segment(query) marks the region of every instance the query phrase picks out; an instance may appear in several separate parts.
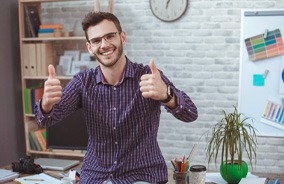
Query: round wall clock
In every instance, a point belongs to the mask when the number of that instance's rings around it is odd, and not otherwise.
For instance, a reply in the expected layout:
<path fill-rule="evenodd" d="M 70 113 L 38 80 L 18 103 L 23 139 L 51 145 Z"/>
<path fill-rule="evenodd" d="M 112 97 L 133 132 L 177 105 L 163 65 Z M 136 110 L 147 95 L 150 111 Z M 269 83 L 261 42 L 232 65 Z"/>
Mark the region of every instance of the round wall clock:
<path fill-rule="evenodd" d="M 159 19 L 163 21 L 168 21 L 166 22 L 174 21 L 180 18 L 185 13 L 188 6 L 188 0 L 149 0 L 150 2 L 150 7 L 153 14 Z"/>

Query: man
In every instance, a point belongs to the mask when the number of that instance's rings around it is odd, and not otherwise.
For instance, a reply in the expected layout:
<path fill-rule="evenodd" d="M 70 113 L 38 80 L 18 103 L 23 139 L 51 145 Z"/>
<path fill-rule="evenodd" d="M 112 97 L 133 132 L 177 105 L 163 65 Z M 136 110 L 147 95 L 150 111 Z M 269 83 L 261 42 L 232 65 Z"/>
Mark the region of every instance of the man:
<path fill-rule="evenodd" d="M 126 42 L 126 33 L 122 31 L 119 20 L 113 14 L 102 12 L 90 12 L 81 23 L 87 39 L 86 46 L 90 54 L 94 56 L 99 63 L 99 67 L 81 72 L 74 77 L 62 91 L 60 82 L 56 77 L 54 67 L 49 65 L 49 77 L 45 84 L 43 98 L 37 103 L 36 116 L 39 126 L 49 126 L 63 119 L 79 108 L 83 108 L 89 136 L 88 149 L 85 155 L 81 173 L 80 183 L 98 184 L 103 183 L 133 183 L 137 182 L 156 183 L 166 183 L 168 179 L 167 167 L 157 142 L 157 133 L 160 119 L 161 105 L 165 106 L 168 112 L 172 113 L 176 118 L 189 123 L 197 119 L 197 110 L 195 105 L 185 93 L 177 89 L 156 67 L 152 59 L 148 66 L 131 62 L 124 54 L 123 46 Z"/>

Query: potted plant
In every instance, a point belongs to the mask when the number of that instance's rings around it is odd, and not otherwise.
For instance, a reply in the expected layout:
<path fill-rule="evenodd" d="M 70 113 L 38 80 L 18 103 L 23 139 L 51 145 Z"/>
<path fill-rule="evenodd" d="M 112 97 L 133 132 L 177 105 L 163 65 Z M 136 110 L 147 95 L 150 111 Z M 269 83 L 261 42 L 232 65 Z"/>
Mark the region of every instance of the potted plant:
<path fill-rule="evenodd" d="M 248 120 L 254 121 L 252 119 L 247 117 L 241 113 L 238 113 L 237 109 L 234 105 L 234 111 L 228 114 L 223 110 L 223 118 L 216 124 L 211 128 L 212 132 L 210 140 L 208 144 L 207 150 L 208 164 L 214 159 L 216 165 L 218 158 L 218 156 L 221 152 L 221 157 L 220 174 L 228 183 L 233 184 L 237 184 L 242 178 L 246 177 L 248 171 L 248 167 L 247 163 L 243 159 L 243 152 L 247 154 L 251 167 L 253 158 L 254 158 L 256 162 L 256 150 L 257 140 L 256 136 L 255 129 L 251 124 L 247 123 Z"/>

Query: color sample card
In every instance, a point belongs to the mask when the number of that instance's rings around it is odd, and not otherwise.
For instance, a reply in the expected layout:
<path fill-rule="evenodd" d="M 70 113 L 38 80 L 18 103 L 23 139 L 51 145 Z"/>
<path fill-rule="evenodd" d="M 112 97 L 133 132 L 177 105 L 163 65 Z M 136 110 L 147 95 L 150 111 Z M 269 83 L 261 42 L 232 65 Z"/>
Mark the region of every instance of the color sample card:
<path fill-rule="evenodd" d="M 266 58 L 268 58 L 284 54 L 284 48 L 283 41 L 281 35 L 281 33 L 279 29 L 278 29 L 271 31 L 267 32 L 266 37 L 265 39 L 265 33 L 249 38 L 245 39 L 245 42 L 249 57 L 249 60 L 254 61 Z"/>
<path fill-rule="evenodd" d="M 284 121 L 284 108 L 282 104 L 280 104 L 270 101 L 268 101 L 266 105 L 265 110 L 263 114 L 263 118 L 267 119 L 276 123 L 278 123 L 283 125 Z"/>

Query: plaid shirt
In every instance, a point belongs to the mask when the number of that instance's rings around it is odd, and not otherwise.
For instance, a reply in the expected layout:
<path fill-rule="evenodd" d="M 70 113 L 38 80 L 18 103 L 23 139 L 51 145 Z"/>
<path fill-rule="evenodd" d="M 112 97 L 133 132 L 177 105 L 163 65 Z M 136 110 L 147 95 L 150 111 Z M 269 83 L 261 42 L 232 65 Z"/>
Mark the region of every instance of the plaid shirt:
<path fill-rule="evenodd" d="M 161 108 L 162 102 L 144 98 L 141 93 L 139 85 L 140 79 L 143 74 L 151 73 L 149 66 L 144 66 L 141 64 L 134 63 L 127 59 L 125 72 L 121 81 L 115 86 L 105 83 L 101 73 L 100 67 L 81 72 L 72 79 L 63 90 L 62 100 L 54 106 L 50 114 L 42 114 L 40 107 L 41 100 L 36 105 L 36 118 L 40 126 L 49 126 L 60 121 L 79 108 L 83 108 L 86 121 L 89 139 L 87 151 L 85 155 L 80 178 L 80 183 L 102 183 L 107 180 L 120 184 L 127 183 L 132 183 L 135 181 L 146 181 L 152 183 L 164 183 L 168 181 L 167 167 L 157 141 L 157 135 L 160 119 Z M 175 88 L 171 82 L 161 72 L 161 76 L 164 82 L 172 87 L 176 96 L 178 106 L 174 109 L 165 108 L 174 116 L 181 121 L 190 122 L 196 120 L 197 116 L 197 111 L 196 107 L 189 97 L 183 92 Z"/>

